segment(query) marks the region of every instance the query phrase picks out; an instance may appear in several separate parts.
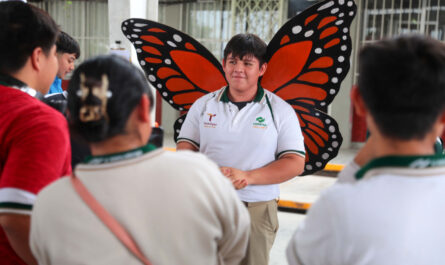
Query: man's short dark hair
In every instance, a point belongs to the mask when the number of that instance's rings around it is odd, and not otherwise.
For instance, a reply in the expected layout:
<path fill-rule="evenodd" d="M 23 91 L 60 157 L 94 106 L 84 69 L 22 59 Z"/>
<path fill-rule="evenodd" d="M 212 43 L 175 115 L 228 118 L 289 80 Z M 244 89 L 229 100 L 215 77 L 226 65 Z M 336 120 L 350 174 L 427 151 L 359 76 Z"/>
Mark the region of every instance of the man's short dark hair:
<path fill-rule="evenodd" d="M 56 42 L 57 50 L 58 53 L 64 53 L 75 54 L 77 60 L 80 56 L 80 50 L 78 42 L 65 32 L 61 31 L 58 37 Z"/>
<path fill-rule="evenodd" d="M 22 68 L 36 47 L 41 47 L 45 54 L 48 55 L 55 42 L 59 32 L 58 27 L 52 18 L 44 11 L 34 6 L 18 1 L 9 1 L 5 2 L 0 2 L 0 73 L 5 74 L 10 74 L 15 72 Z"/>
<path fill-rule="evenodd" d="M 224 59 L 225 61 L 230 53 L 233 57 L 243 59 L 244 56 L 248 55 L 252 55 L 259 60 L 260 66 L 264 64 L 266 61 L 267 44 L 260 38 L 256 35 L 247 33 L 248 34 L 238 34 L 232 37 L 226 46 L 224 50 Z"/>
<path fill-rule="evenodd" d="M 423 139 L 427 133 L 431 130 L 433 125 L 445 110 L 445 45 L 438 41 L 427 37 L 413 35 L 415 36 L 404 36 L 390 40 L 384 40 L 364 47 L 359 54 L 359 91 L 379 130 L 386 137 L 403 140 Z"/>

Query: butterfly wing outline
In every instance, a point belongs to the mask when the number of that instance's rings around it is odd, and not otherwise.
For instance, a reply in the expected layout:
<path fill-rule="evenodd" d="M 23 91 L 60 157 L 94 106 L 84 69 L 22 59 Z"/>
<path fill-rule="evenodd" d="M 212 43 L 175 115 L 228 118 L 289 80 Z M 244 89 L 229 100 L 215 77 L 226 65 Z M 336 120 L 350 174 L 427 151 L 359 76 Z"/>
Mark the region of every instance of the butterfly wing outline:
<path fill-rule="evenodd" d="M 335 120 L 318 108 L 326 108 L 332 101 L 340 89 L 340 85 L 350 68 L 351 41 L 349 33 L 349 28 L 356 13 L 356 4 L 351 0 L 329 0 L 314 5 L 307 9 L 284 24 L 269 43 L 267 53 L 268 68 L 261 81 L 261 85 L 279 96 L 291 104 L 297 114 L 305 141 L 306 159 L 304 175 L 313 173 L 324 168 L 328 161 L 337 155 L 342 142 L 342 138 Z"/>
<path fill-rule="evenodd" d="M 122 23 L 122 30 L 124 34 L 132 43 L 136 50 L 139 62 L 147 75 L 148 79 L 152 86 L 158 90 L 160 94 L 171 106 L 180 111 L 187 111 L 198 98 L 206 94 L 221 88 L 227 84 L 221 64 L 206 48 L 193 38 L 171 27 L 152 21 L 134 18 L 126 20 Z"/>

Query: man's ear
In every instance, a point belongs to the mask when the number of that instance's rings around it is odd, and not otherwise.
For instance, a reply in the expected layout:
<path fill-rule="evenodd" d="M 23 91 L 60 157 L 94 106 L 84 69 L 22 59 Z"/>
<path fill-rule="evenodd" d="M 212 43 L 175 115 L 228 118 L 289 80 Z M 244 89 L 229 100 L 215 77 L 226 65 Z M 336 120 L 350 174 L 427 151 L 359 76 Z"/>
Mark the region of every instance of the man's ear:
<path fill-rule="evenodd" d="M 267 63 L 266 62 L 264 63 L 260 66 L 260 76 L 264 75 L 264 74 L 266 71 L 267 67 Z"/>
<path fill-rule="evenodd" d="M 41 47 L 36 47 L 33 51 L 30 57 L 31 61 L 32 68 L 38 71 L 42 70 L 41 69 L 41 60 L 43 59 L 40 57 L 45 55 Z"/>
<path fill-rule="evenodd" d="M 145 94 L 143 94 L 140 100 L 138 107 L 137 106 L 138 112 L 138 117 L 141 121 L 150 123 L 149 122 L 151 121 L 150 114 L 150 102 L 147 95 Z"/>
<path fill-rule="evenodd" d="M 355 110 L 358 116 L 365 117 L 368 111 L 364 102 L 361 94 L 357 85 L 354 85 L 351 90 L 351 100 L 353 104 Z"/>

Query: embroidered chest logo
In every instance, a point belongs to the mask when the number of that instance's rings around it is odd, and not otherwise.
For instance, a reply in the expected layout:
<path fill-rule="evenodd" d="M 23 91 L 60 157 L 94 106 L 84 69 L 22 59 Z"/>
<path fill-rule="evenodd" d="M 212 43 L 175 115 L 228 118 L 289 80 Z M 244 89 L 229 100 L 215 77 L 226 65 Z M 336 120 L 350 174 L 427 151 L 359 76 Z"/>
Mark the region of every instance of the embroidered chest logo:
<path fill-rule="evenodd" d="M 265 118 L 264 118 L 260 116 L 255 119 L 256 122 L 253 123 L 253 126 L 254 128 L 265 129 L 267 128 L 267 124 L 265 122 Z"/>
<path fill-rule="evenodd" d="M 217 114 L 207 113 L 208 118 L 208 122 L 204 122 L 204 127 L 207 128 L 214 128 L 218 125 L 214 122 L 212 122 L 212 120 L 216 115 Z"/>

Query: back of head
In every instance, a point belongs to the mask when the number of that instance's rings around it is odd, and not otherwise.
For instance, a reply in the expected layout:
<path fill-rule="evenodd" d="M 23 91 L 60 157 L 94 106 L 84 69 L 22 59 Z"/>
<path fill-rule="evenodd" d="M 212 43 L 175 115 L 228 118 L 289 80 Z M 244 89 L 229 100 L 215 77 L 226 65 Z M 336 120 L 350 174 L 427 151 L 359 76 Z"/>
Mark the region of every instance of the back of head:
<path fill-rule="evenodd" d="M 80 50 L 78 42 L 65 32 L 61 31 L 58 37 L 56 42 L 57 50 L 58 53 L 62 53 L 75 54 L 77 60 L 80 56 Z"/>
<path fill-rule="evenodd" d="M 59 31 L 57 25 L 49 15 L 44 11 L 31 5 L 18 1 L 9 1 L 5 2 L 0 2 L 0 74 L 11 74 L 16 72 L 22 68 L 36 47 L 40 47 L 48 55 L 55 42 Z"/>
<path fill-rule="evenodd" d="M 364 47 L 359 54 L 359 90 L 365 103 L 371 114 L 380 132 L 387 137 L 395 139 L 406 140 L 423 139 L 445 109 L 445 46 L 439 41 L 421 36 L 405 36 L 390 40 L 384 40 Z"/>
<path fill-rule="evenodd" d="M 78 134 L 88 142 L 92 143 L 96 142 L 100 142 L 117 135 L 125 133 L 125 128 L 128 119 L 131 113 L 139 103 L 143 94 L 148 94 L 151 107 L 153 104 L 153 98 L 146 79 L 143 73 L 137 68 L 129 62 L 115 55 L 104 55 L 84 61 L 74 72 L 68 88 L 68 100 L 69 120 L 71 128 Z"/>
<path fill-rule="evenodd" d="M 256 34 L 238 34 L 232 37 L 226 46 L 224 50 L 224 60 L 226 60 L 229 54 L 232 54 L 232 57 L 237 57 L 241 59 L 246 55 L 252 55 L 259 60 L 260 66 L 267 61 L 266 60 L 267 44 L 260 38 Z"/>

